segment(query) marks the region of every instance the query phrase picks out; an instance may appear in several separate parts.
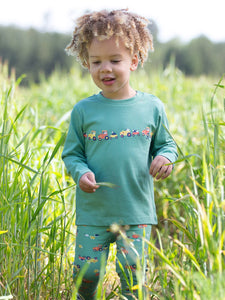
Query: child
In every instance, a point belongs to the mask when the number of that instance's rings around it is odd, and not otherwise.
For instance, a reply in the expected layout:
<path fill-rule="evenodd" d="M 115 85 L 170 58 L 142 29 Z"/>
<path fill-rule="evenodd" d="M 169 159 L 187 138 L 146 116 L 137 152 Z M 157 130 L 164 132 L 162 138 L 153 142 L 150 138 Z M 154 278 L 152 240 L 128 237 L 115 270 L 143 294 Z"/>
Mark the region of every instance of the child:
<path fill-rule="evenodd" d="M 78 19 L 71 44 L 66 48 L 69 54 L 77 56 L 83 66 L 88 68 L 94 82 L 100 89 L 100 93 L 84 99 L 75 105 L 72 112 L 70 124 L 62 156 L 67 169 L 77 184 L 76 199 L 76 219 L 77 231 L 74 270 L 75 278 L 83 266 L 88 262 L 89 266 L 83 278 L 79 293 L 85 300 L 94 299 L 98 278 L 102 253 L 108 256 L 110 243 L 117 242 L 117 258 L 129 278 L 129 269 L 133 274 L 133 285 L 137 285 L 136 268 L 137 257 L 142 257 L 142 239 L 143 233 L 149 240 L 152 224 L 157 224 L 157 219 L 154 201 L 153 178 L 163 179 L 169 176 L 172 170 L 172 164 L 177 158 L 176 145 L 166 129 L 168 123 L 162 102 L 156 96 L 135 90 L 129 84 L 130 72 L 136 70 L 140 61 L 142 65 L 147 56 L 149 49 L 153 48 L 152 37 L 147 28 L 148 21 L 144 18 L 124 10 L 116 10 L 109 12 L 103 11 L 86 14 Z M 120 277 L 122 293 L 127 299 L 133 299 L 132 292 L 129 288 L 117 261 L 117 271 Z M 132 239 L 134 248 L 124 242 L 120 235 L 109 229 L 112 224 L 119 224 L 124 230 L 128 238 Z M 116 188 L 110 188 L 99 183 L 108 182 L 115 184 Z"/>

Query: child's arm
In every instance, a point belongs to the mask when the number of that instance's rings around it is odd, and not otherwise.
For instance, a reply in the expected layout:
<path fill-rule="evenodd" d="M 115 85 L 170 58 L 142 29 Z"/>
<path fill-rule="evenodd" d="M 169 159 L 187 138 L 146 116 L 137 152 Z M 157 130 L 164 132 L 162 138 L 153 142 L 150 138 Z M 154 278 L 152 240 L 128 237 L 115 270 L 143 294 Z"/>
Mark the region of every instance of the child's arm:
<path fill-rule="evenodd" d="M 159 179 L 165 179 L 171 174 L 173 167 L 172 163 L 176 161 L 178 155 L 177 150 L 176 144 L 169 132 L 169 128 L 168 121 L 163 105 L 160 105 L 158 109 L 157 125 L 155 133 L 152 137 L 152 141 L 150 151 L 151 157 L 153 160 L 151 163 L 149 173 L 158 180 Z"/>
<path fill-rule="evenodd" d="M 171 163 L 168 159 L 163 156 L 158 155 L 158 156 L 155 157 L 151 164 L 150 170 L 149 171 L 150 175 L 151 175 L 158 180 L 160 179 L 164 179 L 168 177 L 171 173 L 173 168 L 172 165 L 167 165 L 165 164 Z"/>
<path fill-rule="evenodd" d="M 94 192 L 97 187 L 95 185 L 95 177 L 92 171 L 89 167 L 87 163 L 86 155 L 85 151 L 84 138 L 82 128 L 82 119 L 79 113 L 78 109 L 74 108 L 71 114 L 71 119 L 67 136 L 62 154 L 62 158 L 65 164 L 67 170 L 79 187 L 85 192 Z"/>

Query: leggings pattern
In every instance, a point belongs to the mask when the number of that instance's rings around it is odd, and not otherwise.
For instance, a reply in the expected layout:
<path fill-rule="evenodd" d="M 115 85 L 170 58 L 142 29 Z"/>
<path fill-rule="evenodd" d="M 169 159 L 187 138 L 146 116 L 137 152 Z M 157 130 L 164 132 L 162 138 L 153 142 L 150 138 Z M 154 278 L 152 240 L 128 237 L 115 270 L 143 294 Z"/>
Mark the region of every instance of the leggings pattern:
<path fill-rule="evenodd" d="M 129 271 L 132 270 L 133 286 L 137 284 L 136 272 L 137 264 L 137 259 L 139 258 L 141 263 L 144 257 L 144 265 L 145 263 L 145 257 L 147 254 L 148 247 L 146 243 L 143 243 L 143 235 L 148 240 L 150 239 L 151 229 L 151 225 L 141 224 L 143 225 L 134 225 L 121 227 L 126 236 L 125 240 L 119 232 L 111 232 L 109 227 L 88 226 L 78 225 L 77 230 L 75 256 L 73 274 L 75 280 L 84 266 L 88 263 L 88 267 L 83 277 L 82 283 L 79 289 L 79 294 L 82 295 L 85 300 L 93 300 L 99 280 L 99 276 L 101 261 L 103 253 L 107 261 L 109 251 L 110 243 L 116 243 L 117 247 L 117 255 L 116 270 L 120 278 L 122 293 L 127 299 L 134 299 L 131 294 L 136 292 L 130 291 L 128 287 L 127 282 L 119 265 L 118 260 L 122 266 L 129 281 Z"/>

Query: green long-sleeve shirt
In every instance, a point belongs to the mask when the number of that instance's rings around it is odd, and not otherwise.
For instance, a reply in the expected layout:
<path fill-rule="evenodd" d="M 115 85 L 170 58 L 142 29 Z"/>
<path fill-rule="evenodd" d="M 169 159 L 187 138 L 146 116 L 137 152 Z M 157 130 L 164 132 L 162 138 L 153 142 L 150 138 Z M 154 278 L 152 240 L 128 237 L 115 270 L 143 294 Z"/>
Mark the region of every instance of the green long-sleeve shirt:
<path fill-rule="evenodd" d="M 101 93 L 82 100 L 75 105 L 72 111 L 70 124 L 62 156 L 67 169 L 77 184 L 76 197 L 76 225 L 83 225 L 107 226 L 113 223 L 130 225 L 137 224 L 157 224 L 157 218 L 154 200 L 153 179 L 149 173 L 149 169 L 152 159 L 158 155 L 166 156 L 173 163 L 177 157 L 176 145 L 166 129 L 168 123 L 162 102 L 155 96 L 138 91 L 135 97 L 124 100 L 113 100 L 105 98 Z M 93 193 L 85 193 L 79 187 L 79 181 L 82 175 L 90 171 L 95 174 L 96 182 L 112 182 L 117 188 L 101 187 Z"/>

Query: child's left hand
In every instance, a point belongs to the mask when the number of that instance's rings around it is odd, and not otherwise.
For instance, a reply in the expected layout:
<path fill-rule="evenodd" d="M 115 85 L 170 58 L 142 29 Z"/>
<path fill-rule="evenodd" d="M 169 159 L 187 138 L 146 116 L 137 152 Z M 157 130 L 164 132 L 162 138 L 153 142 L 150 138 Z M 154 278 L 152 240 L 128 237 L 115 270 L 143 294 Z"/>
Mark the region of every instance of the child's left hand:
<path fill-rule="evenodd" d="M 158 180 L 160 179 L 164 179 L 168 177 L 172 171 L 173 167 L 172 164 L 170 165 L 165 165 L 171 163 L 168 159 L 163 156 L 159 156 L 161 155 L 155 157 L 151 164 L 150 169 L 149 171 L 150 175 Z"/>

